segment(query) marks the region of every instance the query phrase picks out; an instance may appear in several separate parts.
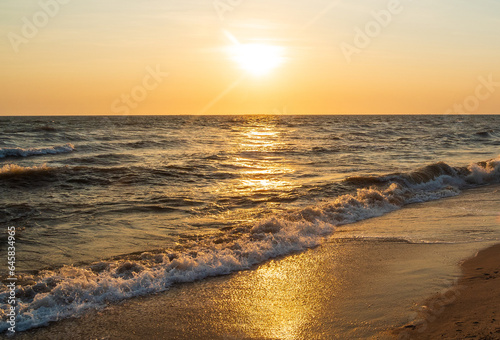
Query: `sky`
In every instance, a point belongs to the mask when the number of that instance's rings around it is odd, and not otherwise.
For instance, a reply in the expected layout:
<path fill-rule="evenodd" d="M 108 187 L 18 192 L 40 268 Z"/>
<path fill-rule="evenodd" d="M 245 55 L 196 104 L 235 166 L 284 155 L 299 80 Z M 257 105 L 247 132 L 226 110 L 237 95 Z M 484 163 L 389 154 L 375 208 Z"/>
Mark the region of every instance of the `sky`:
<path fill-rule="evenodd" d="M 0 12 L 0 115 L 216 114 L 339 114 L 498 113 L 500 106 L 500 31 L 500 0 L 295 0 L 70 0 L 1 0 Z"/>

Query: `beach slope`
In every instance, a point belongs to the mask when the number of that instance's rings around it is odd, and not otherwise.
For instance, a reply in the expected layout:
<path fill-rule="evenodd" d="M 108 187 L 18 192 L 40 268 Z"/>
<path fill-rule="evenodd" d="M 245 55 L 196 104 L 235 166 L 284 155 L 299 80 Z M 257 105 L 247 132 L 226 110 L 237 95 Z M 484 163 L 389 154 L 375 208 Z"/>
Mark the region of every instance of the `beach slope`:
<path fill-rule="evenodd" d="M 399 334 L 399 339 L 500 339 L 500 245 L 496 245 L 479 252 L 476 256 L 464 262 L 462 266 L 463 270 L 463 276 L 458 283 L 447 293 L 430 299 L 425 303 L 426 308 L 423 312 L 423 322 L 416 325 L 407 325 Z"/>

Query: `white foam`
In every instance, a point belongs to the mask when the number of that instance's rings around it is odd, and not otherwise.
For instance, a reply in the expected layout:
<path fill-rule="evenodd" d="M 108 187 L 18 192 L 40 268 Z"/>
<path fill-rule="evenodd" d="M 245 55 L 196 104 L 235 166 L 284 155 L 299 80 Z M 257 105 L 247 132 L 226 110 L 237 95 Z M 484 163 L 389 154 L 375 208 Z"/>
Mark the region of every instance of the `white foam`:
<path fill-rule="evenodd" d="M 500 181 L 500 156 L 496 158 L 485 162 L 485 168 L 477 164 L 471 164 L 468 168 L 470 174 L 466 178 L 467 181 L 474 184 L 486 184 L 495 183 Z"/>
<path fill-rule="evenodd" d="M 30 156 L 52 154 L 69 153 L 75 150 L 75 146 L 69 143 L 62 146 L 57 146 L 46 148 L 29 148 L 25 149 L 21 148 L 0 148 L 0 158 L 11 157 L 26 157 Z"/>
<path fill-rule="evenodd" d="M 260 221 L 248 230 L 222 233 L 186 244 L 182 250 L 154 254 L 145 252 L 139 257 L 96 263 L 88 267 L 64 267 L 58 270 L 42 272 L 39 276 L 30 278 L 35 283 L 18 291 L 19 312 L 16 323 L 19 332 L 71 316 L 78 316 L 90 309 L 98 309 L 109 303 L 136 296 L 164 291 L 174 283 L 195 281 L 211 276 L 223 275 L 236 271 L 247 269 L 268 259 L 317 246 L 341 225 L 381 215 L 400 208 L 406 204 L 427 201 L 457 195 L 466 183 L 464 179 L 451 175 L 441 175 L 427 182 L 408 185 L 393 183 L 384 189 L 370 188 L 359 189 L 356 194 L 341 196 L 332 201 L 319 204 L 302 209 L 268 217 Z M 490 162 L 485 168 L 471 166 L 469 176 L 479 183 L 479 179 L 498 179 L 498 159 Z M 4 286 L 0 298 L 0 314 L 4 320 L 9 306 L 5 304 L 7 291 Z M 0 333 L 8 329 L 8 324 L 3 320 L 0 324 Z"/>

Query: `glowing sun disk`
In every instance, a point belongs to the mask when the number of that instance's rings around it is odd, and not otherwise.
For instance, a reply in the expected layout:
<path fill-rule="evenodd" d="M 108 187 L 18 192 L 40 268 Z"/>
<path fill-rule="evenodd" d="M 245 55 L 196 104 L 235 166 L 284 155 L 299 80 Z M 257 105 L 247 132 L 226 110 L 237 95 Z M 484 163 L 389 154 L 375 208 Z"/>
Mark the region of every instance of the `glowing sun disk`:
<path fill-rule="evenodd" d="M 259 44 L 240 44 L 234 46 L 234 58 L 244 70 L 254 75 L 259 76 L 267 74 L 282 63 L 284 58 L 282 56 L 282 48 L 274 46 Z"/>

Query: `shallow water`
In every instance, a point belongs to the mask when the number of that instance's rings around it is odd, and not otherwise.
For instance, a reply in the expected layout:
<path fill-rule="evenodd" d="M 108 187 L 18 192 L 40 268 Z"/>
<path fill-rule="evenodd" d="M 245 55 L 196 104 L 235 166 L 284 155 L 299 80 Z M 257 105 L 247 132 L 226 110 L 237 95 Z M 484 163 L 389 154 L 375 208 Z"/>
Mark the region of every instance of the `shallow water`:
<path fill-rule="evenodd" d="M 407 204 L 457 195 L 464 189 L 499 182 L 499 160 L 484 162 L 498 157 L 500 116 L 245 116 L 191 117 L 152 116 L 145 117 L 0 117 L 0 155 L 1 223 L 17 228 L 17 269 L 24 286 L 17 291 L 21 301 L 20 327 L 25 329 L 121 299 L 166 290 L 172 283 L 190 281 L 244 269 L 271 258 L 318 245 L 342 225 L 394 211 Z M 467 242 L 470 235 L 450 233 L 444 241 L 441 232 L 426 234 L 426 242 Z M 382 237 L 404 237 L 386 229 Z M 5 259 L 6 247 L 2 245 L 0 256 Z"/>

